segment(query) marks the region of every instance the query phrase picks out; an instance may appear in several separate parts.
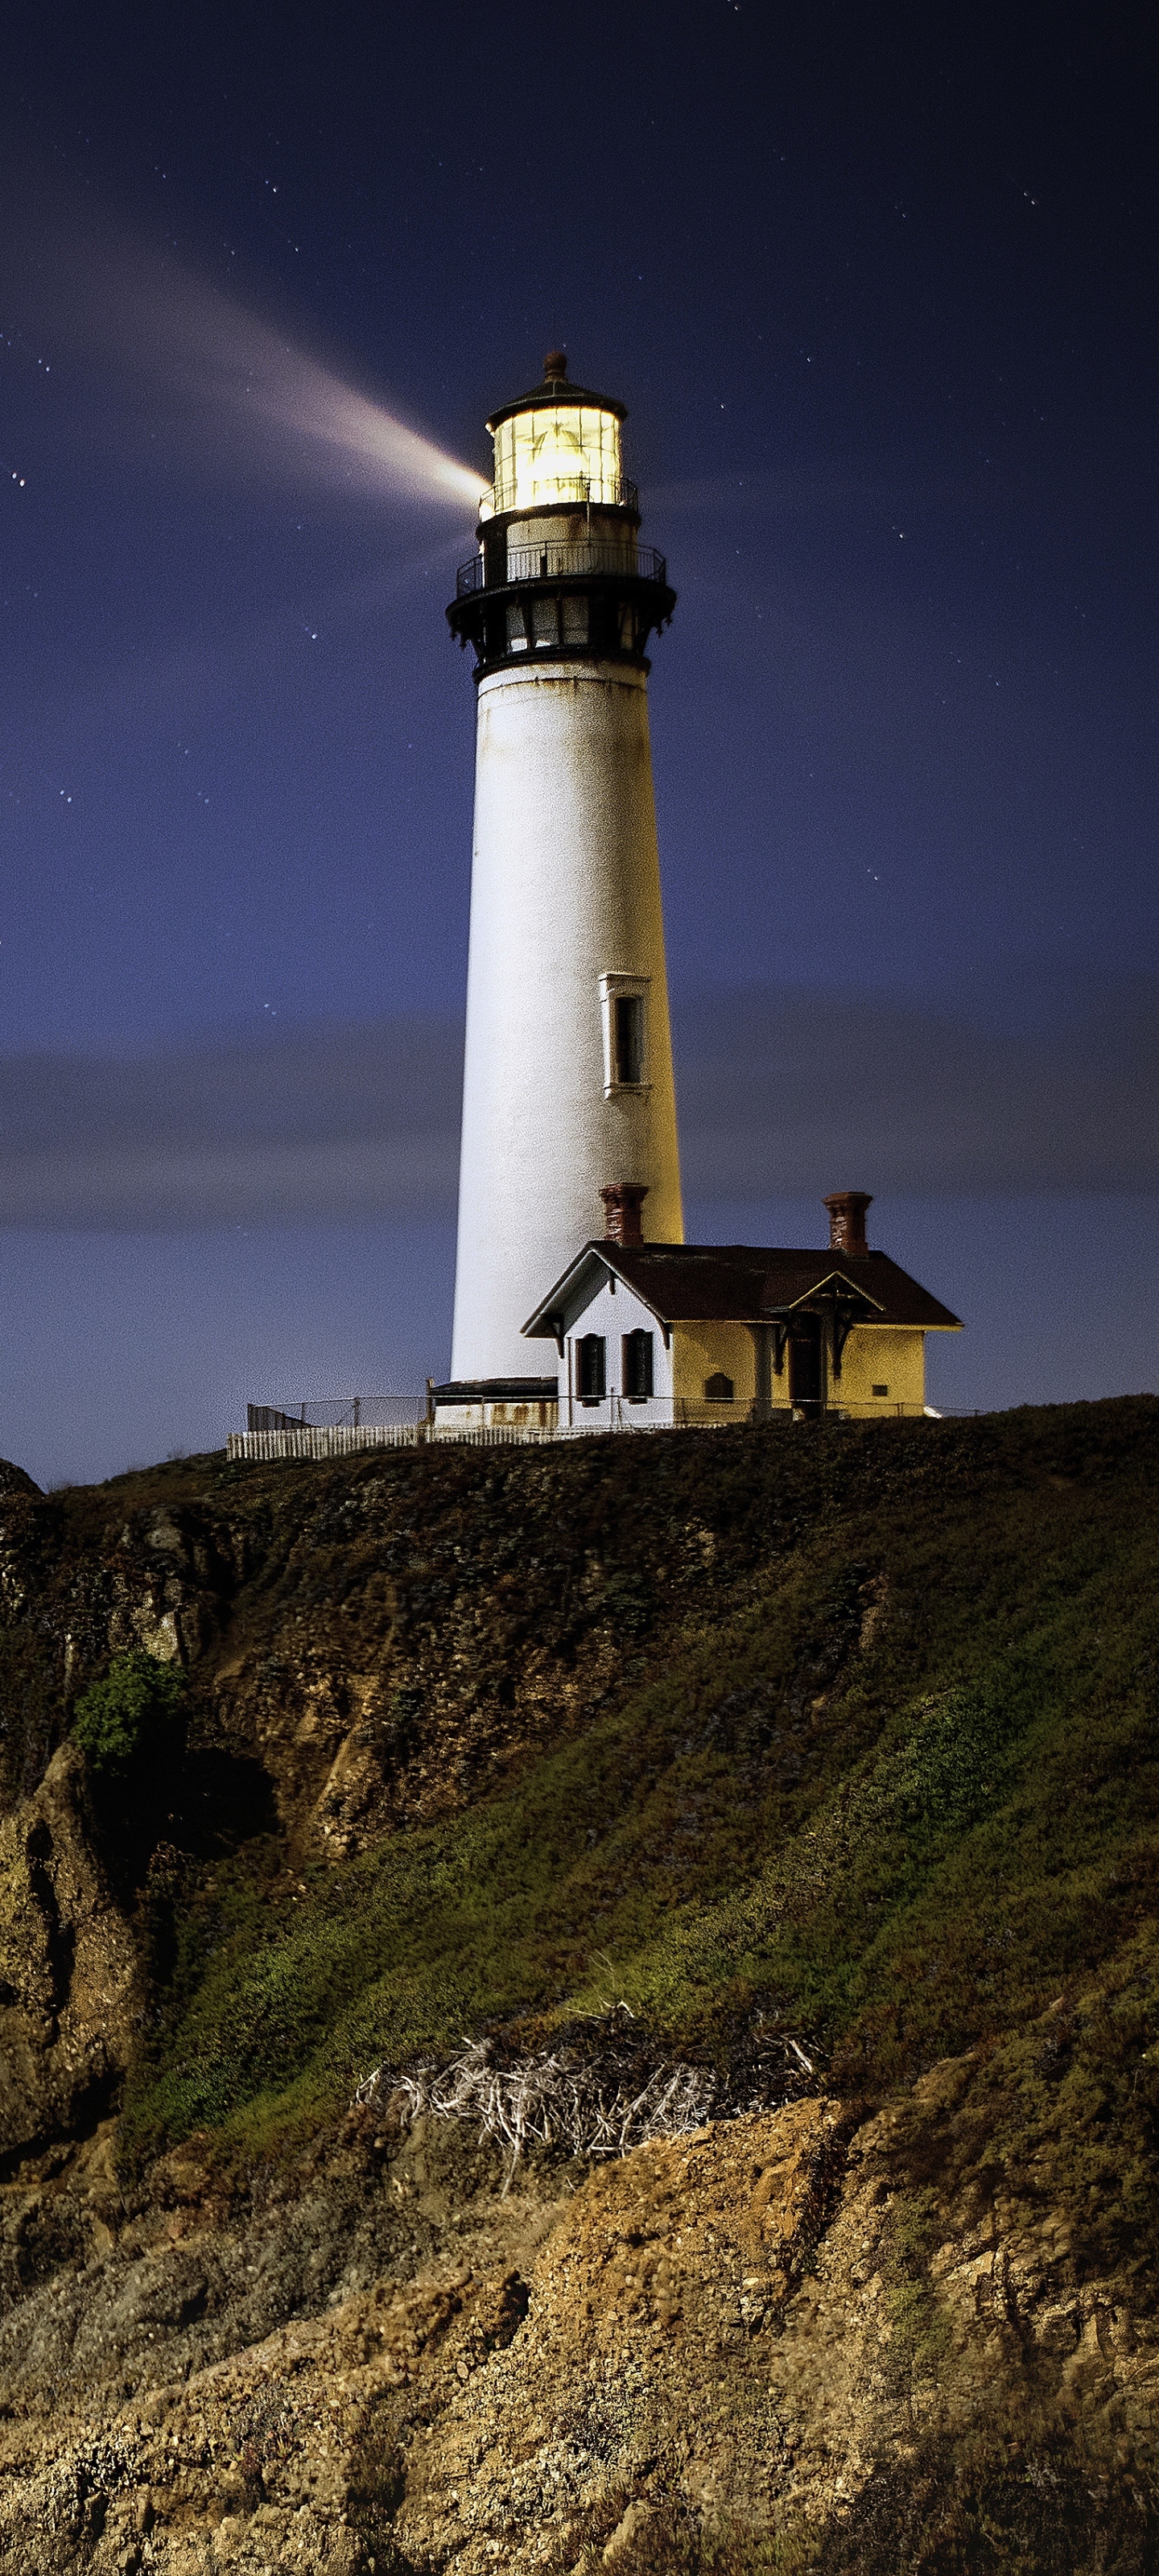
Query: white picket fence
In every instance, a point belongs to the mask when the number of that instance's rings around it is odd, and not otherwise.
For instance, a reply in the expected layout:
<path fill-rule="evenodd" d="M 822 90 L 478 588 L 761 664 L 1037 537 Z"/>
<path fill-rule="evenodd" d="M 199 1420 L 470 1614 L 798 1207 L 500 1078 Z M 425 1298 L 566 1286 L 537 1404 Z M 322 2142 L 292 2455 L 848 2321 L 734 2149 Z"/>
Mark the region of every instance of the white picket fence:
<path fill-rule="evenodd" d="M 228 1461 L 335 1460 L 363 1451 L 454 1445 L 493 1448 L 551 1444 L 611 1434 L 645 1435 L 658 1432 L 719 1429 L 728 1422 L 747 1423 L 752 1419 L 752 1404 L 739 1401 L 702 1408 L 682 1405 L 665 1418 L 643 1417 L 615 1404 L 610 1417 L 542 1426 L 439 1424 L 422 1420 L 412 1424 L 294 1425 L 278 1430 L 228 1433 Z M 831 1407 L 829 1419 L 890 1420 L 903 1417 L 942 1419 L 934 1408 L 897 1404 Z M 778 1408 L 776 1419 L 791 1420 L 787 1408 Z"/>
<path fill-rule="evenodd" d="M 568 1442 L 610 1433 L 652 1434 L 664 1431 L 720 1427 L 718 1418 L 707 1423 L 688 1420 L 642 1421 L 618 1419 L 545 1426 L 503 1426 L 432 1425 L 423 1420 L 416 1425 L 300 1426 L 274 1431 L 229 1433 L 227 1437 L 228 1461 L 335 1460 L 359 1451 L 453 1445 L 498 1448 Z"/>
<path fill-rule="evenodd" d="M 489 1448 L 552 1442 L 559 1436 L 554 1428 L 431 1426 L 424 1421 L 416 1425 L 302 1426 L 273 1431 L 229 1433 L 227 1439 L 227 1460 L 261 1462 L 287 1459 L 326 1461 L 341 1458 L 358 1451 L 455 1444 Z"/>

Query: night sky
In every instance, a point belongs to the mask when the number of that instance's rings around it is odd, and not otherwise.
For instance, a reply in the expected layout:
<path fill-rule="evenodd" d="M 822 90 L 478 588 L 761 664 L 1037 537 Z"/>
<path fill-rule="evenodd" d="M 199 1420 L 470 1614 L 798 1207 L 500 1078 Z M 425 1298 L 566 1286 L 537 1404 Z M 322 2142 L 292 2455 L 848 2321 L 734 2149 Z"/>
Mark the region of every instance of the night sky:
<path fill-rule="evenodd" d="M 1159 1227 L 1155 715 L 1156 79 L 1139 12 L 663 1 L 593 14 L 510 6 L 234 7 L 65 9 L 8 17 L 0 160 L 0 1450 L 51 1482 L 220 1443 L 246 1402 L 416 1389 L 447 1370 L 471 822 L 474 692 L 442 614 L 474 535 L 467 481 L 438 458 L 487 476 L 486 413 L 537 380 L 547 346 L 565 345 L 574 378 L 627 401 L 626 462 L 680 598 L 649 683 L 690 1238 L 824 1242 L 824 1190 L 872 1189 L 871 1233 L 968 1323 L 931 1353 L 930 1399 L 958 1409 L 1154 1388 Z"/>

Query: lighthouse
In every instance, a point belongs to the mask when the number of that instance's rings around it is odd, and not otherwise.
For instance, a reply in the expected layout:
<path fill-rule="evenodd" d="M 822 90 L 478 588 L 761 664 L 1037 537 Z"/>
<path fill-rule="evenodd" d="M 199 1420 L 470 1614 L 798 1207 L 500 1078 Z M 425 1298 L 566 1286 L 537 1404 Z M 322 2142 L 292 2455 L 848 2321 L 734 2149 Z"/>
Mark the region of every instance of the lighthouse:
<path fill-rule="evenodd" d="M 475 801 L 452 1377 L 440 1400 L 515 1419 L 520 1389 L 555 1395 L 553 1382 L 528 1381 L 529 1347 L 520 1329 L 581 1244 L 606 1234 L 678 1245 L 684 1235 L 647 697 L 649 639 L 669 623 L 675 604 L 663 556 L 640 544 L 637 492 L 622 470 L 623 403 L 568 383 L 564 354 L 548 353 L 542 384 L 493 413 L 494 483 L 482 506 L 475 555 L 460 569 L 447 620 L 461 645 L 474 647 L 477 706 Z"/>

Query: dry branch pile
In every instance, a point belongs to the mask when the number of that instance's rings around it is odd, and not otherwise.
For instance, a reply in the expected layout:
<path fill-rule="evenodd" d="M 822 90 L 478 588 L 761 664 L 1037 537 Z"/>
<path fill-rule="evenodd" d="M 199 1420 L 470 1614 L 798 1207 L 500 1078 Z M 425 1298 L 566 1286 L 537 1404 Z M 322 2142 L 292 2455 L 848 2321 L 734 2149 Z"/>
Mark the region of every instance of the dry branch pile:
<path fill-rule="evenodd" d="M 381 2065 L 355 2089 L 355 2104 L 385 2110 L 403 2128 L 422 2115 L 475 2122 L 481 2135 L 498 2139 L 510 2154 L 510 2175 L 521 2153 L 534 2143 L 585 2158 L 620 2157 L 653 2138 L 678 2136 L 749 2109 L 773 2109 L 807 2091 L 814 2065 L 795 2039 L 786 2037 L 750 2071 L 743 2098 L 713 2067 L 665 2059 L 623 2006 L 562 2037 L 560 2049 L 502 2063 L 493 2040 L 465 2041 L 461 2054 L 442 2067 L 425 2064 L 404 2071 Z"/>

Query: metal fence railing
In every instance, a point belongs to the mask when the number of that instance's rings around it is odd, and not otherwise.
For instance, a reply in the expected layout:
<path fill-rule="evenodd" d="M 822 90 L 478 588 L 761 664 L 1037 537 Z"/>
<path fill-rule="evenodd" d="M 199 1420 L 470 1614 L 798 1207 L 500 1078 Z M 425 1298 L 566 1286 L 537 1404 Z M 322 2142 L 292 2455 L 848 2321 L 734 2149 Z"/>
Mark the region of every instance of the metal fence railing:
<path fill-rule="evenodd" d="M 409 1391 L 399 1393 L 324 1399 L 296 1399 L 275 1404 L 247 1404 L 247 1429 L 250 1433 L 348 1427 L 352 1429 L 412 1425 L 425 1403 L 425 1399 Z"/>

